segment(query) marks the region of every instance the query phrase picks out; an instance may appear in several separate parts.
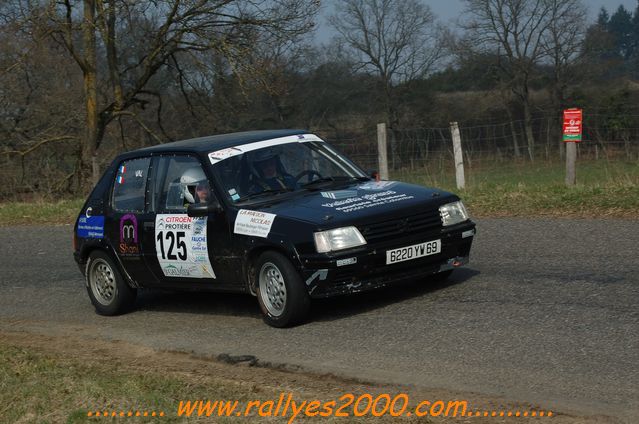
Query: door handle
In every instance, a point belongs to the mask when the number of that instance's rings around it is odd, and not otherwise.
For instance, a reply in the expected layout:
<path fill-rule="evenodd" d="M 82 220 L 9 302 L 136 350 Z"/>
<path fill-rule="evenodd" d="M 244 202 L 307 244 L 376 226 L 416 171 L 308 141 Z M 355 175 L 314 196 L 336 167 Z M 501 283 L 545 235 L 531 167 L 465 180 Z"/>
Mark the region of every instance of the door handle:
<path fill-rule="evenodd" d="M 155 225 L 155 223 L 153 222 L 148 222 L 148 221 L 143 223 L 143 227 L 145 230 L 148 229 L 154 229 Z"/>

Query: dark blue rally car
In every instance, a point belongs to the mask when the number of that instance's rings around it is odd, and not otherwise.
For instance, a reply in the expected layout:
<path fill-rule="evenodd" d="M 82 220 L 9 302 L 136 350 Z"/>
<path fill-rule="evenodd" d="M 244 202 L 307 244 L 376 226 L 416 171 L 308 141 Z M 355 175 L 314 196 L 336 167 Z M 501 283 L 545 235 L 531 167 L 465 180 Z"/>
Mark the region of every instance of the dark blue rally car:
<path fill-rule="evenodd" d="M 138 288 L 153 288 L 245 292 L 256 296 L 266 323 L 280 328 L 300 322 L 307 315 L 311 299 L 353 293 L 385 286 L 403 280 L 432 276 L 445 279 L 455 268 L 467 263 L 475 228 L 459 198 L 449 192 L 393 181 L 376 181 L 319 137 L 299 129 L 228 134 L 175 142 L 123 153 L 114 160 L 85 202 L 74 228 L 74 257 L 86 278 L 87 292 L 98 314 L 116 315 L 133 308 Z"/>

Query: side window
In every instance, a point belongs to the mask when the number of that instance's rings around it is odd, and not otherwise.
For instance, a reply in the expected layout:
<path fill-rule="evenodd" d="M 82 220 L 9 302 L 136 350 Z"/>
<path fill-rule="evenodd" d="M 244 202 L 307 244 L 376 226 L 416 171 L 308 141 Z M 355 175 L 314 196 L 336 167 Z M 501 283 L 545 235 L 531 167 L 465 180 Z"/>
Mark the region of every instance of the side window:
<path fill-rule="evenodd" d="M 128 212 L 144 212 L 145 208 L 145 201 L 146 183 L 150 162 L 150 158 L 133 159 L 121 163 L 117 171 L 113 190 L 112 203 L 113 209 L 117 211 Z"/>
<path fill-rule="evenodd" d="M 164 156 L 160 158 L 159 168 L 160 172 L 155 182 L 154 193 L 155 199 L 156 211 L 162 213 L 186 213 L 186 209 L 189 204 L 196 203 L 207 203 L 212 195 L 209 183 L 199 160 L 190 156 Z M 163 173 L 164 178 L 160 177 Z"/>

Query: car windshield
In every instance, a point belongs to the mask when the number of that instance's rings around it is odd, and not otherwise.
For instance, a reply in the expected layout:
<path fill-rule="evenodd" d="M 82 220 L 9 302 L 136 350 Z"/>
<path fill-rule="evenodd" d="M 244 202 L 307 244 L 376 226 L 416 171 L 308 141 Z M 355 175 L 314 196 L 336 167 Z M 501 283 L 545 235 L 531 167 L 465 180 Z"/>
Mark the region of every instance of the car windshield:
<path fill-rule="evenodd" d="M 240 203 L 249 200 L 266 199 L 283 193 L 321 189 L 346 182 L 369 179 L 360 169 L 326 143 L 317 141 L 307 141 L 273 145 L 251 150 L 249 145 L 228 154 L 229 149 L 212 153 L 213 157 L 221 157 L 212 166 L 213 172 L 222 186 L 226 196 L 234 203 Z M 243 150 L 243 153 L 236 153 Z"/>

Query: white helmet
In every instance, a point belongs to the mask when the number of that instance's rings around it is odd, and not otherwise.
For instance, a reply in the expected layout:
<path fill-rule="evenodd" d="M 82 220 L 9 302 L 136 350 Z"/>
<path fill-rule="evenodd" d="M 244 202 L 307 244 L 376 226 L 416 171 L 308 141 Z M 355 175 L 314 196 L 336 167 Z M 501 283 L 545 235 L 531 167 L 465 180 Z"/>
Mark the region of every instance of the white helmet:
<path fill-rule="evenodd" d="M 204 173 L 200 167 L 193 167 L 186 170 L 183 174 L 180 179 L 180 183 L 182 186 L 184 197 L 188 203 L 195 203 L 195 189 L 199 182 L 208 181 Z"/>

